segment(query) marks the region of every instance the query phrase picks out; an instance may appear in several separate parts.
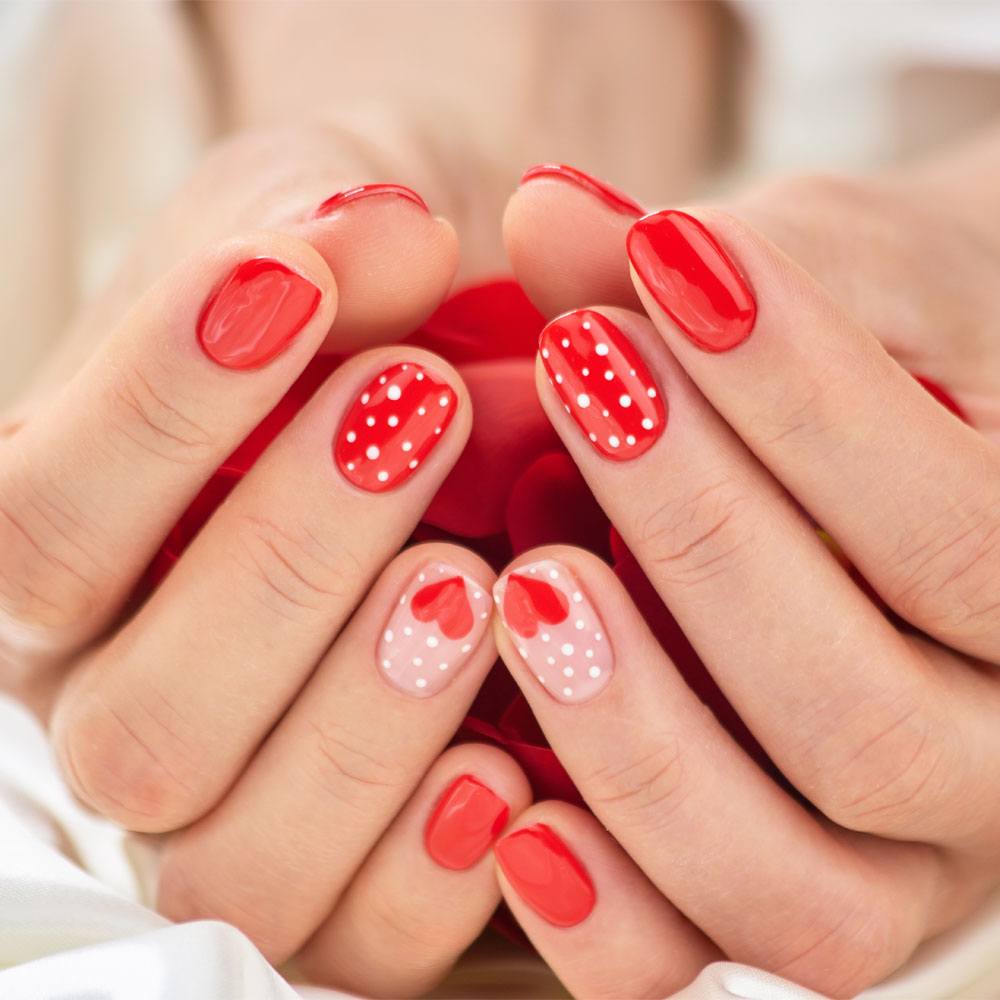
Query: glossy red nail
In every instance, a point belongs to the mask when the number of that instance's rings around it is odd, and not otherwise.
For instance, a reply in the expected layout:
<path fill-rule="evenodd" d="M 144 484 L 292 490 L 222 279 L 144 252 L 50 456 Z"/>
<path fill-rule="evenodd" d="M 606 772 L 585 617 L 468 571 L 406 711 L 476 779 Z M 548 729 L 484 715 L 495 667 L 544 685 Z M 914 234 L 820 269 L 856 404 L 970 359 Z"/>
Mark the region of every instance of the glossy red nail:
<path fill-rule="evenodd" d="M 337 465 L 349 481 L 367 491 L 382 492 L 400 485 L 410 477 L 433 449 L 450 422 L 457 408 L 457 394 L 448 384 L 437 379 L 420 365 L 411 362 L 397 364 L 373 379 L 349 410 L 338 432 L 334 452 Z"/>
<path fill-rule="evenodd" d="M 469 868 L 484 856 L 506 825 L 510 812 L 508 804 L 485 785 L 470 775 L 462 775 L 451 784 L 441 797 L 427 823 L 424 839 L 426 850 L 433 860 L 444 868 L 462 870 Z"/>
<path fill-rule="evenodd" d="M 607 318 L 591 310 L 579 310 L 559 317 L 546 326 L 540 337 L 540 353 L 549 379 L 564 406 L 598 452 L 614 461 L 625 461 L 642 455 L 661 435 L 666 423 L 666 411 L 662 397 L 636 348 L 623 332 Z"/>
<path fill-rule="evenodd" d="M 617 212 L 637 217 L 643 215 L 645 209 L 626 194 L 606 183 L 574 167 L 562 164 L 548 163 L 531 167 L 521 176 L 521 185 L 535 178 L 552 178 L 564 180 L 595 196 Z"/>
<path fill-rule="evenodd" d="M 591 912 L 596 902 L 595 888 L 585 868 L 550 827 L 544 824 L 536 824 L 518 830 L 497 842 L 494 851 L 505 876 L 523 900 L 549 923 L 561 927 L 571 927 L 583 921 Z"/>
<path fill-rule="evenodd" d="M 337 193 L 322 203 L 314 213 L 314 217 L 318 218 L 327 216 L 346 205 L 365 198 L 376 196 L 389 196 L 401 198 L 415 204 L 425 211 L 429 213 L 428 207 L 420 195 L 411 189 L 402 185 L 385 183 L 374 183 L 359 186 Z"/>
<path fill-rule="evenodd" d="M 244 370 L 261 367 L 282 352 L 302 329 L 315 312 L 321 299 L 321 292 L 314 284 L 276 260 L 260 258 L 246 261 L 237 266 L 206 302 L 197 321 L 196 333 L 203 350 L 212 360 L 229 369 Z"/>
<path fill-rule="evenodd" d="M 736 346 L 748 337 L 754 326 L 757 308 L 753 293 L 729 256 L 702 223 L 683 212 L 668 210 L 645 217 L 633 225 L 627 237 L 628 255 L 637 273 L 659 306 L 698 347 L 711 352 L 723 352 Z"/>

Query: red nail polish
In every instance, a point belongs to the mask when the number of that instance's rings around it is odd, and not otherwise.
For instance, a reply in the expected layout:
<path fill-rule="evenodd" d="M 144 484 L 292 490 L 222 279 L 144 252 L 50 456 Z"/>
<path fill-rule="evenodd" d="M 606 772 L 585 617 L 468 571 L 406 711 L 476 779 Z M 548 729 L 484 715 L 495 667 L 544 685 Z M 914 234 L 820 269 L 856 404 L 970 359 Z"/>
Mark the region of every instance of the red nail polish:
<path fill-rule="evenodd" d="M 373 183 L 359 186 L 337 193 L 322 203 L 313 214 L 315 218 L 325 217 L 349 203 L 373 196 L 390 196 L 402 198 L 415 204 L 425 211 L 429 213 L 428 207 L 420 195 L 411 189 L 401 185 L 384 183 Z"/>
<path fill-rule="evenodd" d="M 545 177 L 561 179 L 573 184 L 598 198 L 615 211 L 637 217 L 644 214 L 645 209 L 630 197 L 612 186 L 568 165 L 550 163 L 537 165 L 530 168 L 522 175 L 520 183 L 523 184 L 532 179 Z"/>
<path fill-rule="evenodd" d="M 642 218 L 631 229 L 627 238 L 628 255 L 637 273 L 659 306 L 696 345 L 710 352 L 723 352 L 736 346 L 749 336 L 754 326 L 757 309 L 753 293 L 731 259 L 701 222 L 683 212 L 668 210 Z"/>
<path fill-rule="evenodd" d="M 636 348 L 621 330 L 603 315 L 590 310 L 578 310 L 559 317 L 546 326 L 540 337 L 540 352 L 548 377 L 564 406 L 599 453 L 615 461 L 627 461 L 644 453 L 662 434 L 666 421 L 666 412 L 662 397 Z"/>
<path fill-rule="evenodd" d="M 484 856 L 505 826 L 510 814 L 509 805 L 486 786 L 470 775 L 463 775 L 455 780 L 443 794 L 428 821 L 424 837 L 425 847 L 432 859 L 444 868 L 462 870 L 469 868 Z"/>
<path fill-rule="evenodd" d="M 561 927 L 571 927 L 583 921 L 591 912 L 596 902 L 596 893 L 591 879 L 583 866 L 551 828 L 542 823 L 517 830 L 495 844 L 494 852 L 507 879 L 525 902 L 551 924 Z"/>
<path fill-rule="evenodd" d="M 962 408 L 948 392 L 936 382 L 919 374 L 913 374 L 913 378 L 932 396 L 942 405 L 965 423 L 971 423 Z"/>
<path fill-rule="evenodd" d="M 382 492 L 400 485 L 410 477 L 434 447 L 449 424 L 457 407 L 457 394 L 448 384 L 437 379 L 420 365 L 411 362 L 394 365 L 372 380 L 348 412 L 338 432 L 334 452 L 338 467 L 353 484 L 371 492 Z"/>
<path fill-rule="evenodd" d="M 229 369 L 246 370 L 261 367 L 282 352 L 292 341 L 316 311 L 322 294 L 315 285 L 276 260 L 260 258 L 246 261 L 237 266 L 205 303 L 196 325 L 197 337 L 204 351 L 212 360 Z"/>

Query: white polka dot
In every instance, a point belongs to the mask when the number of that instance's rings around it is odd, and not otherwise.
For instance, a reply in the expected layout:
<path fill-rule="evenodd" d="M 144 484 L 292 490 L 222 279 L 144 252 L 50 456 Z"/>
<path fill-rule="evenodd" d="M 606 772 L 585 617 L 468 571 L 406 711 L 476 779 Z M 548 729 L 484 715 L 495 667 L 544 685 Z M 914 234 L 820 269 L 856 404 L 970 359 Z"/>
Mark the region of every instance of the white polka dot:
<path fill-rule="evenodd" d="M 385 658 L 382 662 L 382 666 L 386 669 L 390 669 L 392 664 L 390 660 Z"/>
<path fill-rule="evenodd" d="M 618 448 L 620 444 L 620 439 L 615 435 L 610 435 L 608 439 L 608 443 L 610 447 L 614 448 Z"/>
<path fill-rule="evenodd" d="M 413 658 L 412 662 L 414 666 L 422 666 L 423 662 L 422 658 L 418 656 Z"/>
<path fill-rule="evenodd" d="M 387 420 L 388 426 L 393 427 L 397 426 L 399 422 L 398 416 L 394 415 L 390 415 Z"/>
<path fill-rule="evenodd" d="M 409 626 L 405 626 L 403 630 L 405 636 L 412 636 L 414 630 Z"/>
<path fill-rule="evenodd" d="M 567 697 L 571 697 L 573 693 L 572 687 L 563 687 L 563 695 Z"/>
<path fill-rule="evenodd" d="M 519 655 L 523 658 L 527 658 L 527 650 L 523 647 L 518 647 L 518 651 Z"/>
<path fill-rule="evenodd" d="M 475 600 L 480 600 L 483 596 L 481 591 L 475 591 L 473 596 Z"/>
<path fill-rule="evenodd" d="M 427 412 L 425 407 L 421 406 L 422 407 L 419 407 L 417 411 L 418 415 L 422 416 L 426 415 L 426 411 Z"/>
<path fill-rule="evenodd" d="M 364 392 L 360 398 L 361 405 L 367 404 L 370 398 L 370 394 L 368 392 Z"/>
<path fill-rule="evenodd" d="M 590 406 L 590 400 L 589 396 L 585 393 L 580 393 L 577 397 L 577 403 L 580 408 L 585 409 Z"/>
<path fill-rule="evenodd" d="M 585 377 L 589 376 L 590 372 L 589 368 L 585 367 L 581 369 L 582 375 Z"/>
<path fill-rule="evenodd" d="M 612 370 L 608 369 L 604 373 L 604 377 L 606 381 L 610 381 L 614 379 L 614 374 Z"/>
<path fill-rule="evenodd" d="M 629 371 L 630 376 L 635 377 L 636 375 L 636 371 L 634 368 L 630 368 Z"/>
<path fill-rule="evenodd" d="M 634 435 L 630 434 L 626 436 L 626 444 L 629 446 L 634 446 L 636 443 L 636 439 Z"/>
<path fill-rule="evenodd" d="M 651 387 L 647 391 L 647 396 L 650 398 L 656 398 L 656 389 Z"/>
<path fill-rule="evenodd" d="M 606 419 L 610 416 L 609 412 L 607 409 L 603 409 L 605 410 L 602 410 L 602 414 Z"/>
<path fill-rule="evenodd" d="M 548 633 L 542 633 L 540 638 L 544 642 L 549 642 L 552 636 Z"/>
<path fill-rule="evenodd" d="M 427 686 L 427 680 L 424 678 L 417 678 L 416 683 L 417 688 L 423 688 Z"/>
<path fill-rule="evenodd" d="M 392 642 L 394 638 L 394 633 L 391 629 L 387 629 L 384 634 L 384 637 L 387 642 Z"/>
<path fill-rule="evenodd" d="M 418 582 L 423 582 L 427 579 L 425 573 L 420 573 L 418 576 Z"/>
<path fill-rule="evenodd" d="M 562 375 L 560 374 L 556 374 L 555 378 L 555 382 L 558 384 L 562 384 L 564 380 Z"/>
<path fill-rule="evenodd" d="M 461 653 L 468 653 L 472 648 L 471 644 L 467 643 L 461 647 Z"/>
<path fill-rule="evenodd" d="M 401 443 L 401 448 L 404 452 L 408 452 L 412 450 L 412 442 L 407 440 Z"/>
<path fill-rule="evenodd" d="M 576 603 L 582 602 L 582 593 L 578 591 L 575 591 L 572 596 L 573 601 Z"/>
<path fill-rule="evenodd" d="M 442 662 L 438 664 L 438 669 L 442 671 L 447 670 L 449 665 L 447 662 Z"/>
<path fill-rule="evenodd" d="M 411 470 L 416 468 L 418 464 L 418 459 L 414 459 L 410 461 L 408 465 Z"/>
<path fill-rule="evenodd" d="M 568 338 L 564 338 L 561 340 L 561 344 L 563 348 L 569 348 L 570 344 L 570 342 Z"/>
<path fill-rule="evenodd" d="M 539 682 L 544 686 L 546 682 L 545 683 L 545 679 L 542 675 L 538 674 L 540 675 L 536 675 Z"/>
<path fill-rule="evenodd" d="M 601 675 L 601 669 L 597 666 L 590 666 L 588 673 L 590 677 L 596 679 Z"/>
<path fill-rule="evenodd" d="M 439 399 L 439 405 L 442 407 L 446 407 L 449 402 L 449 397 L 446 395 L 442 395 Z"/>
<path fill-rule="evenodd" d="M 436 427 L 435 430 L 435 434 L 439 436 L 442 432 L 442 428 L 440 427 Z"/>
<path fill-rule="evenodd" d="M 488 618 L 488 612 L 483 612 L 480 614 L 480 618 L 484 620 Z"/>
<path fill-rule="evenodd" d="M 563 675 L 569 678 L 574 676 L 574 669 L 570 666 L 566 666 L 563 670 Z"/>
<path fill-rule="evenodd" d="M 434 648 L 438 646 L 439 642 L 438 638 L 433 635 L 427 637 L 426 641 L 426 645 L 431 648 Z"/>
<path fill-rule="evenodd" d="M 366 425 L 369 427 L 373 427 L 376 422 L 376 418 L 373 416 L 368 416 L 366 419 Z"/>
<path fill-rule="evenodd" d="M 632 402 L 631 397 L 627 394 L 622 394 L 619 398 L 619 403 L 623 408 L 627 408 L 631 406 Z"/>
<path fill-rule="evenodd" d="M 594 639 L 599 642 L 603 639 L 602 634 L 599 632 L 595 632 Z"/>
<path fill-rule="evenodd" d="M 388 388 L 387 393 L 388 399 L 395 401 L 400 399 L 402 393 L 400 387 L 394 384 Z"/>
<path fill-rule="evenodd" d="M 389 477 L 389 473 L 384 470 L 378 472 L 377 477 L 378 482 L 386 482 Z"/>
<path fill-rule="evenodd" d="M 600 356 L 607 356 L 609 352 L 608 344 L 601 342 L 596 344 L 595 348 L 595 352 Z"/>
<path fill-rule="evenodd" d="M 349 431 L 346 436 L 347 443 L 353 443 L 357 437 L 356 432 L 352 431 Z"/>
<path fill-rule="evenodd" d="M 585 627 L 585 622 L 581 619 L 577 619 L 575 623 L 575 628 L 578 630 L 583 630 Z"/>
<path fill-rule="evenodd" d="M 367 447 L 366 451 L 366 455 L 368 459 L 373 460 L 377 459 L 380 454 L 380 450 L 377 445 L 372 444 Z"/>
<path fill-rule="evenodd" d="M 559 574 L 557 570 L 554 569 L 549 571 L 550 578 L 554 580 L 559 578 Z"/>
<path fill-rule="evenodd" d="M 382 375 L 379 379 L 379 384 L 383 385 L 386 384 L 387 380 L 387 376 L 386 375 Z"/>
<path fill-rule="evenodd" d="M 556 661 L 554 657 L 550 656 L 546 658 L 549 665 L 554 665 Z"/>
<path fill-rule="evenodd" d="M 401 369 L 404 371 L 408 370 L 409 366 L 409 365 L 405 363 L 401 365 Z"/>
<path fill-rule="evenodd" d="M 543 348 L 541 352 L 543 358 L 547 359 L 550 357 L 550 353 L 547 348 Z"/>
<path fill-rule="evenodd" d="M 595 652 L 591 649 L 587 649 L 585 652 L 585 656 L 588 658 L 593 658 Z"/>
<path fill-rule="evenodd" d="M 651 430 L 654 425 L 653 419 L 646 417 L 641 422 L 641 426 L 646 430 Z"/>
<path fill-rule="evenodd" d="M 348 471 L 354 471 L 355 469 L 355 463 L 351 462 L 349 462 L 348 464 L 347 462 L 347 467 Z"/>
<path fill-rule="evenodd" d="M 597 439 L 597 435 L 593 432 L 588 432 L 588 436 L 591 441 L 596 443 Z"/>
<path fill-rule="evenodd" d="M 574 648 L 572 644 L 568 643 L 563 643 L 560 648 L 563 655 L 569 656 L 573 654 Z"/>
<path fill-rule="evenodd" d="M 417 381 L 423 381 L 425 376 L 424 377 L 424 372 L 421 371 L 417 373 L 415 377 Z"/>

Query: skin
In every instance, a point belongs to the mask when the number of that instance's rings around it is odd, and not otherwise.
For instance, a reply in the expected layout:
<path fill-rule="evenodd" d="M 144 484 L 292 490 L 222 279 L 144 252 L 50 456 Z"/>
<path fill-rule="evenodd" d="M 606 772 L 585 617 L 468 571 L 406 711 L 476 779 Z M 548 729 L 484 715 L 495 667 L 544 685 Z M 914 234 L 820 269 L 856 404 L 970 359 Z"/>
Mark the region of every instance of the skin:
<path fill-rule="evenodd" d="M 667 430 L 645 455 L 630 463 L 608 462 L 589 446 L 538 366 L 539 398 L 590 486 L 735 709 L 812 810 L 767 779 L 686 688 L 606 565 L 575 549 L 548 549 L 522 555 L 512 568 L 554 557 L 570 567 L 597 606 L 620 666 L 605 689 L 588 703 L 563 706 L 544 693 L 498 622 L 498 647 L 568 771 L 607 833 L 562 804 L 539 803 L 517 822 L 549 822 L 597 873 L 598 901 L 592 916 L 566 933 L 543 923 L 503 881 L 506 897 L 548 961 L 575 995 L 614 996 L 632 968 L 614 935 L 593 939 L 588 930 L 646 908 L 645 954 L 654 956 L 630 996 L 657 996 L 683 985 L 704 961 L 704 934 L 728 957 L 758 965 L 832 996 L 851 996 L 897 969 L 919 943 L 963 918 L 1000 879 L 995 771 L 1000 714 L 997 533 L 1000 474 L 996 414 L 1000 368 L 991 330 L 997 313 L 984 273 L 995 268 L 1000 245 L 974 204 L 989 207 L 1000 144 L 988 135 L 975 148 L 897 176 L 850 182 L 819 178 L 782 182 L 725 206 L 691 209 L 722 243 L 755 291 L 759 313 L 752 336 L 732 351 L 711 355 L 687 341 L 621 261 L 629 220 L 562 182 L 530 181 L 511 199 L 504 233 L 515 271 L 547 316 L 591 301 L 633 340 L 670 404 Z M 616 840 L 642 874 L 687 920 L 664 930 L 662 902 L 639 902 L 627 883 L 598 877 Z M 890 620 L 862 592 L 812 527 L 811 517 L 825 528 L 898 617 Z M 935 402 L 899 364 L 946 384 L 976 425 L 968 427 Z M 948 262 L 909 249 L 928 234 L 949 251 Z"/>

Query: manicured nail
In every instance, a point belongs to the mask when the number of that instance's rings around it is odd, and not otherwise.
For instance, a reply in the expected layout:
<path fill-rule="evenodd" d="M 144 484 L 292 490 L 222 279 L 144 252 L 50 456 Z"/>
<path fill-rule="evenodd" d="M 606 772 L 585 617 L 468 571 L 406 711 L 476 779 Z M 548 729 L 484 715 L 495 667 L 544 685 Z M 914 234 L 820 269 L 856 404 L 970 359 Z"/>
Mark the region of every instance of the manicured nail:
<path fill-rule="evenodd" d="M 487 627 L 491 609 L 489 596 L 483 587 L 454 567 L 444 563 L 436 562 L 426 566 L 413 576 L 400 596 L 377 646 L 376 659 L 379 669 L 390 684 L 411 695 L 429 697 L 445 687 L 465 664 Z"/>
<path fill-rule="evenodd" d="M 484 856 L 505 827 L 510 813 L 509 805 L 484 784 L 470 775 L 462 775 L 451 784 L 439 800 L 426 825 L 424 839 L 426 849 L 433 860 L 443 867 L 452 870 L 466 870 Z"/>
<path fill-rule="evenodd" d="M 614 669 L 614 656 L 602 622 L 595 609 L 569 570 L 554 560 L 544 560 L 521 567 L 501 577 L 494 587 L 495 600 L 500 610 L 502 622 L 514 638 L 518 652 L 541 684 L 557 701 L 572 704 L 586 701 L 598 694 L 608 684 Z"/>
<path fill-rule="evenodd" d="M 435 446 L 452 419 L 457 407 L 457 394 L 448 384 L 436 378 L 420 365 L 411 362 L 394 365 L 372 380 L 349 410 L 339 430 L 334 451 L 338 466 L 347 479 L 360 488 L 372 492 L 383 492 L 405 483 Z"/>
<path fill-rule="evenodd" d="M 562 164 L 547 163 L 534 166 L 528 169 L 521 178 L 521 185 L 535 178 L 552 178 L 564 180 L 598 198 L 615 211 L 632 216 L 638 217 L 644 214 L 645 209 L 626 194 L 606 183 L 574 167 Z"/>
<path fill-rule="evenodd" d="M 696 345 L 710 352 L 723 352 L 736 346 L 750 335 L 756 318 L 757 306 L 751 289 L 728 255 L 701 222 L 683 212 L 669 210 L 647 216 L 633 225 L 627 237 L 628 254 L 635 270 L 659 306 Z"/>
<path fill-rule="evenodd" d="M 413 203 L 420 207 L 425 213 L 430 211 L 421 196 L 411 189 L 402 185 L 383 183 L 374 183 L 359 186 L 339 192 L 326 200 L 315 210 L 314 217 L 319 218 L 327 216 L 348 204 L 359 200 L 375 196 L 387 196 L 401 198 Z"/>
<path fill-rule="evenodd" d="M 540 353 L 550 381 L 564 406 L 599 453 L 615 461 L 627 461 L 644 453 L 662 435 L 666 422 L 666 411 L 662 397 L 636 348 L 621 330 L 605 317 L 591 310 L 578 310 L 559 317 L 546 326 L 540 337 Z"/>
<path fill-rule="evenodd" d="M 504 875 L 524 902 L 550 923 L 559 927 L 570 927 L 580 923 L 591 913 L 596 901 L 596 892 L 586 869 L 553 830 L 545 824 L 536 824 L 518 830 L 503 838 L 496 844 L 494 851 Z"/>
<path fill-rule="evenodd" d="M 212 360 L 229 369 L 246 370 L 261 367 L 285 350 L 314 314 L 321 300 L 321 292 L 314 284 L 276 260 L 260 258 L 246 261 L 237 266 L 206 302 L 197 321 L 196 332 L 201 347 Z"/>

